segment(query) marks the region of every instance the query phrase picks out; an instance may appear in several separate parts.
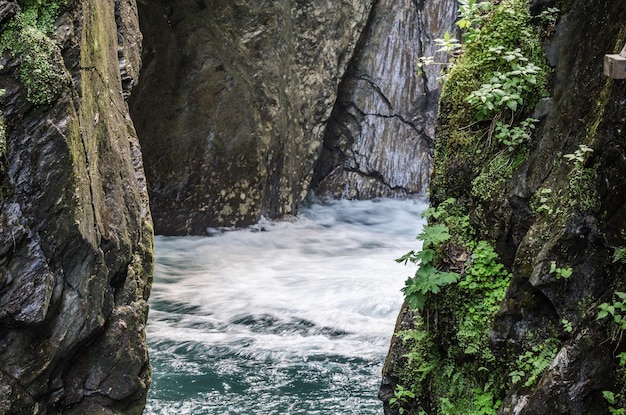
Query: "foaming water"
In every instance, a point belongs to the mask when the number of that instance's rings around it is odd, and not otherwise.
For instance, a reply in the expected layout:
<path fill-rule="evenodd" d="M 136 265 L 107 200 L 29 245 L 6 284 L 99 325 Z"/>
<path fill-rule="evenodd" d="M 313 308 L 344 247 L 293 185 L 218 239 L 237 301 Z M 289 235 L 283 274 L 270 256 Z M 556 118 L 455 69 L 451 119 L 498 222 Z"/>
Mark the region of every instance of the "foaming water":
<path fill-rule="evenodd" d="M 263 222 L 248 229 L 228 232 L 212 237 L 157 237 L 155 242 L 156 262 L 148 329 L 148 340 L 153 370 L 153 382 L 145 414 L 149 415 L 268 414 L 381 414 L 383 405 L 376 399 L 382 366 L 402 299 L 400 290 L 411 271 L 393 260 L 419 245 L 415 237 L 422 226 L 421 211 L 426 208 L 426 202 L 413 200 L 380 200 L 376 201 L 338 201 L 326 206 L 315 205 L 303 210 L 295 220 L 288 222 Z"/>

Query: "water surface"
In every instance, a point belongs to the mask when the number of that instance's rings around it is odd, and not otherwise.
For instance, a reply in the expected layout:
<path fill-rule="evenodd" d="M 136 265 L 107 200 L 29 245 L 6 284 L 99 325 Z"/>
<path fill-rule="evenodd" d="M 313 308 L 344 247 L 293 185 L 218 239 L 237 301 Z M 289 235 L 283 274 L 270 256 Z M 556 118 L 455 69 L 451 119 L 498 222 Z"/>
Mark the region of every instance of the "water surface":
<path fill-rule="evenodd" d="M 381 200 L 377 201 L 338 201 L 328 206 L 314 205 L 304 210 L 293 221 L 275 222 L 264 221 L 248 229 L 227 232 L 211 237 L 157 237 L 155 242 L 156 264 L 148 327 L 148 340 L 153 371 L 153 382 L 146 411 L 147 415 L 272 414 L 382 414 L 382 404 L 376 399 L 382 366 L 402 299 L 401 289 L 405 278 L 415 270 L 393 262 L 395 258 L 418 246 L 417 235 L 423 222 L 418 214 L 427 207 L 424 201 Z"/>

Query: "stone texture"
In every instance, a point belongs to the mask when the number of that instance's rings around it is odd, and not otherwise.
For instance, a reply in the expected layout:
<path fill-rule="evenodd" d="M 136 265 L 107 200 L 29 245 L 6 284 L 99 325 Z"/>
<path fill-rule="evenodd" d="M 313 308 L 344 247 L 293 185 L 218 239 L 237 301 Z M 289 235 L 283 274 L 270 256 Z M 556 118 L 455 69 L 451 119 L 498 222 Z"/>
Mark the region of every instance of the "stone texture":
<path fill-rule="evenodd" d="M 320 153 L 324 127 L 336 98 L 337 87 L 350 59 L 373 2 L 352 0 L 248 1 L 186 0 L 178 1 L 151 0 L 140 4 L 141 25 L 145 40 L 140 82 L 131 99 L 131 111 L 143 148 L 156 232 L 164 234 L 204 234 L 209 226 L 243 226 L 257 221 L 261 215 L 274 218 L 294 213 L 308 190 L 314 163 Z"/>
<path fill-rule="evenodd" d="M 7 127 L 7 148 L 0 171 L 0 336 L 0 414 L 141 414 L 151 376 L 145 340 L 145 325 L 152 267 L 152 227 L 139 146 L 124 98 L 120 72 L 125 71 L 130 77 L 138 72 L 138 48 L 142 40 L 130 28 L 137 27 L 136 16 L 125 11 L 116 18 L 116 10 L 133 10 L 133 3 L 116 4 L 102 0 L 68 1 L 67 12 L 59 18 L 54 36 L 64 59 L 68 81 L 58 98 L 51 105 L 35 107 L 26 100 L 26 91 L 17 79 L 19 56 L 3 55 L 0 83 L 8 91 L 1 104 Z"/>
<path fill-rule="evenodd" d="M 323 150 L 317 165 L 312 185 L 318 197 L 367 199 L 380 196 L 405 196 L 413 194 L 425 194 L 430 173 L 435 121 L 440 87 L 440 65 L 426 66 L 420 75 L 417 65 L 420 57 L 435 56 L 438 62 L 447 62 L 446 53 L 437 53 L 434 39 L 443 38 L 446 31 L 454 32 L 457 0 L 430 0 L 418 2 L 407 0 L 380 0 L 376 4 L 352 62 L 339 89 L 338 98 L 325 133 Z"/>

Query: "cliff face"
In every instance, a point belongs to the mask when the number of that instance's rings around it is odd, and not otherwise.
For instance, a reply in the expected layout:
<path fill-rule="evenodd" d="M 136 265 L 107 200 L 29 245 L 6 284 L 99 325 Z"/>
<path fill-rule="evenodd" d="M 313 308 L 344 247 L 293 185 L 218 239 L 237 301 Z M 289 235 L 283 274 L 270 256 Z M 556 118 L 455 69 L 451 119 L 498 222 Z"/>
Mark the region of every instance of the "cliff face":
<path fill-rule="evenodd" d="M 131 100 L 131 110 L 143 147 L 157 234 L 204 234 L 209 226 L 245 226 L 258 220 L 261 215 L 273 218 L 295 213 L 311 186 L 320 197 L 366 198 L 423 194 L 430 173 L 434 121 L 439 93 L 439 67 L 431 66 L 418 74 L 418 57 L 435 54 L 434 40 L 452 28 L 456 13 L 456 1 L 393 1 L 289 2 L 282 0 L 234 4 L 218 1 L 185 1 L 174 4 L 157 0 L 139 3 L 145 43 L 141 81 Z M 437 54 L 443 63 L 446 54 Z"/>
<path fill-rule="evenodd" d="M 420 407 L 430 413 L 468 413 L 531 414 L 605 414 L 624 406 L 625 371 L 619 357 L 625 346 L 620 326 L 613 322 L 621 320 L 621 311 L 610 310 L 608 318 L 597 319 L 603 304 L 615 304 L 626 289 L 623 257 L 626 223 L 624 165 L 626 158 L 626 81 L 606 78 L 602 71 L 604 54 L 620 52 L 626 41 L 626 1 L 531 1 L 531 28 L 541 37 L 547 61 L 552 70 L 548 87 L 550 98 L 539 101 L 535 108 L 522 108 L 515 114 L 540 118 L 528 140 L 498 148 L 498 120 L 476 121 L 475 110 L 466 99 L 470 92 L 482 86 L 466 74 L 487 70 L 494 60 L 462 61 L 452 71 L 441 102 L 434 175 L 431 188 L 432 204 L 441 208 L 438 222 L 448 227 L 453 237 L 439 248 L 439 268 L 460 272 L 459 282 L 446 286 L 441 294 L 430 294 L 423 312 L 415 316 L 405 308 L 400 317 L 398 330 L 405 330 L 404 341 L 394 338 L 385 371 L 381 397 L 386 403 L 386 413 L 397 413 L 401 404 L 411 413 L 419 413 Z M 495 269 L 508 286 L 491 314 L 481 314 L 496 297 L 489 290 L 499 289 L 490 276 Z M 388 405 L 399 384 L 407 388 L 411 378 L 416 396 Z M 468 217 L 463 237 L 455 236 L 451 219 L 455 210 Z M 483 240 L 495 247 L 501 266 L 487 261 L 477 242 Z M 405 356 L 418 349 L 430 365 L 420 372 Z M 507 19 L 498 14 L 483 33 Z M 463 59 L 477 55 L 480 46 L 470 46 Z M 472 323 L 471 317 L 481 316 L 487 331 Z M 476 123 L 459 130 L 459 119 Z M 472 285 L 480 276 L 482 285 Z"/>
<path fill-rule="evenodd" d="M 190 1 L 171 2 L 153 0 L 140 3 L 142 30 L 145 40 L 140 86 L 133 96 L 131 111 L 143 146 L 156 232 L 168 234 L 203 234 L 209 226 L 243 226 L 257 221 L 261 215 L 276 217 L 294 213 L 307 192 L 315 161 L 320 151 L 324 127 L 335 101 L 337 87 L 370 11 L 372 1 L 328 1 L 290 2 L 282 0 L 256 2 Z"/>
<path fill-rule="evenodd" d="M 453 32 L 457 11 L 457 0 L 400 1 L 382 0 L 376 3 L 355 55 L 339 88 L 337 101 L 325 132 L 323 149 L 316 165 L 312 186 L 318 196 L 323 197 L 368 199 L 381 196 L 394 197 L 425 193 L 430 173 L 435 121 L 440 90 L 439 74 L 441 67 L 437 65 L 427 66 L 420 72 L 418 65 L 420 57 L 436 55 L 441 64 L 447 61 L 446 53 L 437 53 L 434 39 L 444 38 L 446 31 Z"/>
<path fill-rule="evenodd" d="M 0 360 L 0 414 L 141 414 L 151 377 L 144 335 L 152 265 L 152 230 L 140 150 L 124 97 L 139 69 L 140 37 L 134 1 L 71 1 L 60 11 L 54 3 L 30 4 L 29 13 L 37 13 L 39 21 L 26 21 L 16 2 L 0 1 L 3 56 L 0 83 L 7 90 L 1 104 L 6 130 L 3 138 L 0 196 Z M 44 16 L 60 12 L 52 33 L 46 37 Z"/>

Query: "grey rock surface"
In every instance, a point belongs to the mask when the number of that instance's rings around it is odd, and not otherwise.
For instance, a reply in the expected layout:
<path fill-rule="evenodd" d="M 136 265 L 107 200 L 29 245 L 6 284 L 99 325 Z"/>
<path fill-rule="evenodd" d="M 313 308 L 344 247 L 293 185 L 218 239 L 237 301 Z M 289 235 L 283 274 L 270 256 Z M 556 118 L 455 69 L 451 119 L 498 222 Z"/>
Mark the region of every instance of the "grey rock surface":
<path fill-rule="evenodd" d="M 124 12 L 116 19 L 115 11 L 135 7 L 133 2 L 117 3 L 101 0 L 86 2 L 69 1 L 66 11 L 57 21 L 57 30 L 53 35 L 64 61 L 67 80 L 58 97 L 48 105 L 35 106 L 28 101 L 24 85 L 17 78 L 21 57 L 5 53 L 1 60 L 0 83 L 8 92 L 1 103 L 7 130 L 7 147 L 0 172 L 0 414 L 140 414 L 144 407 L 150 376 L 145 333 L 152 268 L 152 228 L 140 150 L 124 97 L 120 73 L 136 74 L 138 69 L 137 51 L 142 39 L 129 28 L 137 27 L 136 15 Z M 124 63 L 118 59 L 118 51 L 123 51 Z M 128 43 L 135 46 L 134 52 L 127 48 Z"/>
<path fill-rule="evenodd" d="M 308 191 L 314 164 L 321 150 L 324 128 L 335 101 L 337 88 L 368 18 L 373 1 L 342 0 L 338 1 L 316 0 L 289 2 L 282 0 L 228 2 L 213 0 L 186 0 L 178 1 L 151 0 L 140 3 L 141 26 L 144 37 L 143 67 L 138 87 L 131 98 L 131 112 L 143 147 L 156 233 L 168 234 L 204 234 L 209 226 L 244 226 L 255 222 L 262 216 L 273 218 L 294 213 Z"/>
<path fill-rule="evenodd" d="M 440 72 L 443 68 L 441 64 L 425 66 L 420 73 L 418 66 L 419 57 L 434 57 L 437 62 L 444 63 L 449 59 L 446 54 L 437 50 L 435 39 L 444 37 L 445 31 L 454 32 L 454 22 L 457 16 L 457 0 L 450 0 L 417 2 L 409 0 L 381 0 L 376 3 L 369 23 L 363 34 L 356 53 L 339 89 L 338 98 L 325 133 L 323 150 L 315 170 L 313 185 L 317 196 L 322 197 L 367 199 L 382 196 L 393 197 L 425 193 L 430 173 L 436 115 L 440 89 Z"/>

